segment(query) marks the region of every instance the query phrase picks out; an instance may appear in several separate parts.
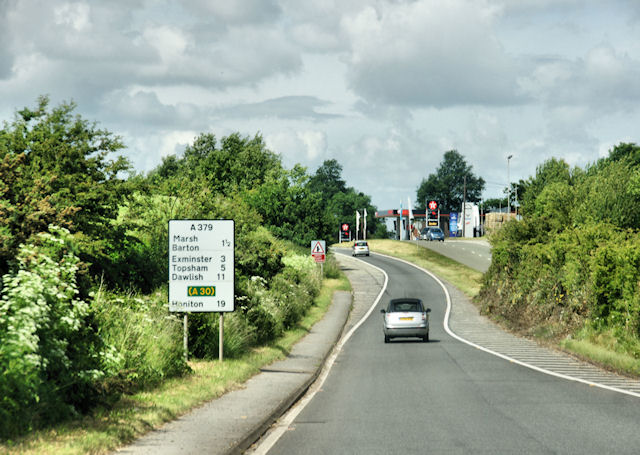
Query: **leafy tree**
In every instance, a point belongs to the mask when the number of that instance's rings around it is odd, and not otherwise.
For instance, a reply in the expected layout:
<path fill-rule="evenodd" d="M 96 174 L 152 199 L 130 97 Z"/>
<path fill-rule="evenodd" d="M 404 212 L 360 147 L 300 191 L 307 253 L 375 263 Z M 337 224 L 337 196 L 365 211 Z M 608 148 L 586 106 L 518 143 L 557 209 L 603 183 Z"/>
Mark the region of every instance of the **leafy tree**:
<path fill-rule="evenodd" d="M 330 230 L 325 234 L 325 238 L 333 238 L 336 234 L 339 224 L 345 222 L 349 222 L 355 227 L 355 215 L 358 210 L 363 217 L 365 208 L 367 212 L 367 232 L 369 237 L 373 236 L 379 229 L 382 236 L 386 236 L 386 231 L 381 230 L 382 223 L 375 219 L 376 207 L 371 204 L 371 198 L 363 193 L 346 186 L 346 182 L 341 178 L 342 168 L 336 159 L 325 160 L 310 179 L 309 184 L 311 191 L 321 194 L 327 210 L 331 225 Z M 361 230 L 365 221 L 361 220 Z"/>
<path fill-rule="evenodd" d="M 51 223 L 68 229 L 79 236 L 82 259 L 92 263 L 96 272 L 109 267 L 120 248 L 120 243 L 125 237 L 122 231 L 117 232 L 111 224 L 118 212 L 118 206 L 129 191 L 120 174 L 131 167 L 124 157 L 108 158 L 111 154 L 123 148 L 120 139 L 73 113 L 75 103 L 64 103 L 50 110 L 48 97 L 42 96 L 35 109 L 26 108 L 18 112 L 11 124 L 5 123 L 0 132 L 0 237 L 0 273 L 8 272 L 8 264 L 16 255 L 18 246 L 35 234 L 46 231 Z"/>
<path fill-rule="evenodd" d="M 252 189 L 264 183 L 269 175 L 283 172 L 280 157 L 267 149 L 261 136 L 257 135 L 252 138 L 242 137 L 237 133 L 223 138 L 219 145 L 214 134 L 205 133 L 195 138 L 193 144 L 186 147 L 183 157 L 179 158 L 174 155 L 163 159 L 162 164 L 149 175 L 152 183 L 165 185 L 167 191 L 174 191 L 186 182 L 196 182 L 200 185 L 205 184 L 210 191 L 216 194 L 229 195 L 235 192 Z"/>
<path fill-rule="evenodd" d="M 639 178 L 638 168 L 629 160 L 623 159 L 621 160 L 607 160 L 598 164 L 596 172 L 588 172 L 576 182 L 576 203 L 569 206 L 571 223 L 580 225 L 588 223 L 607 223 L 622 228 L 631 228 L 640 229 L 640 212 L 636 209 L 640 204 L 640 195 L 635 184 Z"/>
<path fill-rule="evenodd" d="M 485 210 L 489 211 L 494 210 L 496 210 L 507 207 L 507 199 L 506 197 L 504 198 L 492 198 L 484 200 L 483 203 Z"/>
<path fill-rule="evenodd" d="M 536 209 L 536 199 L 541 193 L 544 187 L 552 183 L 565 183 L 569 185 L 573 184 L 573 176 L 568 164 L 563 160 L 552 158 L 536 168 L 536 175 L 528 179 L 524 184 L 522 188 L 522 194 L 519 193 L 519 197 L 522 201 L 522 212 L 525 214 L 533 213 Z"/>
<path fill-rule="evenodd" d="M 367 236 L 372 237 L 378 229 L 379 220 L 375 219 L 376 206 L 371 205 L 371 197 L 350 187 L 343 192 L 336 193 L 329 202 L 329 211 L 333 218 L 333 227 L 334 231 L 338 229 L 338 225 L 343 222 L 350 222 L 355 230 L 356 214 L 357 210 L 362 218 L 363 214 L 365 208 L 367 212 Z M 360 225 L 361 233 L 364 226 L 364 219 L 361 218 Z M 363 235 L 359 233 L 359 238 Z"/>
<path fill-rule="evenodd" d="M 343 169 L 336 159 L 332 159 L 330 160 L 325 160 L 321 166 L 317 169 L 315 174 L 309 179 L 309 186 L 311 191 L 323 194 L 327 200 L 333 198 L 336 194 L 346 192 L 346 182 L 340 177 Z"/>
<path fill-rule="evenodd" d="M 423 210 L 429 200 L 437 200 L 440 204 L 441 211 L 447 212 L 461 210 L 465 193 L 465 178 L 466 180 L 466 202 L 479 202 L 486 182 L 482 177 L 476 177 L 472 171 L 472 166 L 468 165 L 462 155 L 456 150 L 446 151 L 440 165 L 436 170 L 435 174 L 430 174 L 427 178 L 423 179 L 417 190 L 417 206 Z"/>
<path fill-rule="evenodd" d="M 278 238 L 289 240 L 301 245 L 308 245 L 313 239 L 324 238 L 331 232 L 331 220 L 327 215 L 325 202 L 322 193 L 310 191 L 309 178 L 304 167 L 297 165 L 290 171 L 285 171 L 278 175 L 273 175 L 262 185 L 247 193 L 249 203 L 262 217 L 265 223 Z"/>
<path fill-rule="evenodd" d="M 640 165 L 640 147 L 634 143 L 620 143 L 610 150 L 608 160 L 611 161 L 629 160 L 634 166 Z"/>

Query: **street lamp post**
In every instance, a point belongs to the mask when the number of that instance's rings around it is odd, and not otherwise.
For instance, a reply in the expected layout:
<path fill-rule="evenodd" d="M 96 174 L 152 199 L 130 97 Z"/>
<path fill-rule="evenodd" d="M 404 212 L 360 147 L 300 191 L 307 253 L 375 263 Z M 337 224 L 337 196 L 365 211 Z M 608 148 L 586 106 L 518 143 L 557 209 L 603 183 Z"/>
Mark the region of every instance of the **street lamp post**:
<path fill-rule="evenodd" d="M 510 197 L 511 193 L 510 176 L 510 159 L 514 156 L 510 154 L 507 158 L 507 170 L 508 190 L 508 199 L 507 203 L 508 207 L 507 213 L 510 218 Z"/>

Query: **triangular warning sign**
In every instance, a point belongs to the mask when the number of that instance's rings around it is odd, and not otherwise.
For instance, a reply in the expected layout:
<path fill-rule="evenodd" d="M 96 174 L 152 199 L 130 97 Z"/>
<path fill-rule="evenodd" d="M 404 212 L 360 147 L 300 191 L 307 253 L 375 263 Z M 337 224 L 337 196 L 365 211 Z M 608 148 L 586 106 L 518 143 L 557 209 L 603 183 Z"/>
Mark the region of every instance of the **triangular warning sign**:
<path fill-rule="evenodd" d="M 323 250 L 321 243 L 317 241 L 312 251 L 312 253 L 324 253 L 324 248 Z"/>

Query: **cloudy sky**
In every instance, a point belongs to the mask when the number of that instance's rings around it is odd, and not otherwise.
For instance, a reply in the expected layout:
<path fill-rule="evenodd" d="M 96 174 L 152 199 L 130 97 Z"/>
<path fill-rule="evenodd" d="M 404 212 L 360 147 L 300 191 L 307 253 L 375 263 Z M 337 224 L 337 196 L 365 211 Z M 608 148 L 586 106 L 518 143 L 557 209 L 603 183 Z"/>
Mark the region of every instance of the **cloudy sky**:
<path fill-rule="evenodd" d="M 148 171 L 160 163 L 163 156 L 180 152 L 201 132 L 211 132 L 220 138 L 234 132 L 250 136 L 260 132 L 271 150 L 281 155 L 286 168 L 301 162 L 312 174 L 325 159 L 338 159 L 348 184 L 371 196 L 378 209 L 392 208 L 415 196 L 420 181 L 435 170 L 447 150 L 457 149 L 487 182 L 485 197 L 498 197 L 507 183 L 507 158 L 510 154 L 510 180 L 530 177 L 540 163 L 551 157 L 563 158 L 573 165 L 583 166 L 605 155 L 617 142 L 638 142 L 640 119 L 640 1 L 634 0 L 201 0 L 184 1 L 118 0 L 100 1 L 0 0 L 0 119 L 10 121 L 16 109 L 35 105 L 38 95 L 49 94 L 53 104 L 73 99 L 82 115 L 121 136 L 128 148 L 125 152 L 139 172 Z"/>

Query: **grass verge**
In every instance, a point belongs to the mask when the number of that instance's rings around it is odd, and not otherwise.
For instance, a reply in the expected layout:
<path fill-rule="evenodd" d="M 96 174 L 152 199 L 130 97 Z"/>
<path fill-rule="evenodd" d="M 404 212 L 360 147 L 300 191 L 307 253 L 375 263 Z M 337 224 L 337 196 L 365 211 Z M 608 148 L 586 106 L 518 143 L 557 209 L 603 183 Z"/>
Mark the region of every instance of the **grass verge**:
<path fill-rule="evenodd" d="M 253 349 L 239 359 L 226 359 L 222 362 L 216 361 L 191 361 L 192 374 L 184 377 L 167 380 L 159 387 L 129 396 L 124 396 L 110 409 L 96 410 L 92 415 L 45 430 L 34 432 L 16 441 L 7 441 L 0 445 L 0 453 L 9 455 L 26 454 L 104 454 L 132 441 L 146 432 L 238 387 L 257 373 L 266 365 L 286 357 L 295 343 L 305 336 L 314 324 L 323 317 L 330 305 L 334 291 L 351 289 L 349 280 L 343 274 L 340 278 L 324 279 L 322 289 L 308 313 L 297 325 L 272 344 Z"/>
<path fill-rule="evenodd" d="M 640 360 L 637 355 L 640 349 L 640 342 L 637 338 L 616 334 L 613 330 L 597 331 L 592 328 L 586 327 L 569 337 L 564 339 L 559 342 L 560 347 L 580 358 L 585 359 L 608 370 L 613 371 L 636 378 L 640 377 Z"/>
<path fill-rule="evenodd" d="M 471 298 L 475 297 L 478 293 L 481 286 L 483 274 L 451 259 L 437 253 L 432 250 L 419 246 L 414 243 L 383 239 L 368 240 L 371 251 L 384 254 L 406 260 L 430 271 L 451 283 Z"/>
<path fill-rule="evenodd" d="M 640 361 L 629 354 L 619 353 L 610 349 L 605 346 L 583 339 L 565 339 L 560 342 L 560 346 L 564 349 L 582 359 L 585 359 L 608 370 L 616 372 L 636 378 L 640 377 Z"/>

